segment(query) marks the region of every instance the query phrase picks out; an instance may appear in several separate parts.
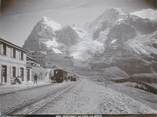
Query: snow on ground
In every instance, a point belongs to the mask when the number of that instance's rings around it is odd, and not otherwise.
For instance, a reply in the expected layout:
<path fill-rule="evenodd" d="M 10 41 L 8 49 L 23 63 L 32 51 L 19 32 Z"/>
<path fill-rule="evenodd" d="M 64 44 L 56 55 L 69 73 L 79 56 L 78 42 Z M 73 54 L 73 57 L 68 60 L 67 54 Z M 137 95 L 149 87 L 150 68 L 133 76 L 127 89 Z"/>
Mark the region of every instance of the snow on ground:
<path fill-rule="evenodd" d="M 111 89 L 101 85 L 99 85 L 92 81 L 86 79 L 82 79 L 76 86 L 72 91 L 64 95 L 54 102 L 49 104 L 38 112 L 38 114 L 56 114 L 60 113 L 65 114 L 88 114 L 86 113 L 95 114 L 125 114 L 146 113 L 157 113 L 157 111 L 156 111 L 145 105 L 121 93 L 115 91 Z"/>

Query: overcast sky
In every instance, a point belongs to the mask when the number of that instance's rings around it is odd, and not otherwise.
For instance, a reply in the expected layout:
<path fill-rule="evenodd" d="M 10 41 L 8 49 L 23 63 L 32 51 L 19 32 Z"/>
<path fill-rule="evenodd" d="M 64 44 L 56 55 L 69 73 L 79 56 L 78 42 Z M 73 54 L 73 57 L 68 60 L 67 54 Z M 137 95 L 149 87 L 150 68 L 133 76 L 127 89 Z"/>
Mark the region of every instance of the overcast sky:
<path fill-rule="evenodd" d="M 63 25 L 70 25 L 75 24 L 82 27 L 85 23 L 90 22 L 96 18 L 98 16 L 107 8 L 115 7 L 117 8 L 121 8 L 125 11 L 130 12 L 137 11 L 143 9 L 152 7 L 141 0 L 12 0 L 14 1 L 14 3 L 10 9 L 2 16 L 0 16 L 0 37 L 13 42 L 21 46 L 30 33 L 33 27 L 36 23 L 38 21 L 44 16 L 50 17 L 50 18 Z"/>

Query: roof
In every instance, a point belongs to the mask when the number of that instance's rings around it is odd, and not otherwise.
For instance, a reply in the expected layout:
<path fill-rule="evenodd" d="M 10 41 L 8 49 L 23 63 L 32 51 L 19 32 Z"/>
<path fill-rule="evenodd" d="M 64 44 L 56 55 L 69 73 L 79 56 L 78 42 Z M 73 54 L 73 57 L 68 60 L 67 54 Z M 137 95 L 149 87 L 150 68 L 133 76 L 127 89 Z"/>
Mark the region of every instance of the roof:
<path fill-rule="evenodd" d="M 60 68 L 53 70 L 55 71 L 60 71 L 67 72 L 62 69 L 58 69 Z"/>
<path fill-rule="evenodd" d="M 35 62 L 39 64 L 34 58 L 28 55 L 27 54 L 27 59 L 31 59 L 30 60 Z"/>
<path fill-rule="evenodd" d="M 28 52 L 28 51 L 19 46 L 12 43 L 1 38 L 0 37 L 0 42 L 4 43 L 12 47 L 17 48 L 17 49 L 22 51 L 26 53 Z"/>
<path fill-rule="evenodd" d="M 56 71 L 63 71 L 63 69 L 61 69 L 57 68 L 57 69 L 54 70 Z"/>

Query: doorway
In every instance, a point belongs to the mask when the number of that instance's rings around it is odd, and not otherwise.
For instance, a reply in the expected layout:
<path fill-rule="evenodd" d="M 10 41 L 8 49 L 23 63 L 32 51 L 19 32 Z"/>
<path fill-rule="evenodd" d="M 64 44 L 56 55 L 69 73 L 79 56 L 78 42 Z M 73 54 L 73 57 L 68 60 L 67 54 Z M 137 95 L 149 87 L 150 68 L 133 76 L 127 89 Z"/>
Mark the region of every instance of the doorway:
<path fill-rule="evenodd" d="M 2 65 L 1 74 L 1 81 L 2 85 L 3 83 L 7 83 L 7 66 L 6 65 Z"/>
<path fill-rule="evenodd" d="M 30 69 L 27 69 L 27 81 L 30 81 Z"/>

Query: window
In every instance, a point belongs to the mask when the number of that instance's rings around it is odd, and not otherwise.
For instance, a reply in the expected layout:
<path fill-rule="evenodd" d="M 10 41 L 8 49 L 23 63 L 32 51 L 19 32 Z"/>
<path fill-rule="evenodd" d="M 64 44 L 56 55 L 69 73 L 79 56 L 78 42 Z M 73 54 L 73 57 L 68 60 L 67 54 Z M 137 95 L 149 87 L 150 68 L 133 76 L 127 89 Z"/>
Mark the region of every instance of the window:
<path fill-rule="evenodd" d="M 6 44 L 1 44 L 3 45 L 2 48 L 2 54 L 5 55 L 6 55 Z"/>
<path fill-rule="evenodd" d="M 16 58 L 16 50 L 17 49 L 13 48 L 13 58 Z"/>
<path fill-rule="evenodd" d="M 10 48 L 10 57 L 14 58 L 13 57 L 13 48 Z"/>
<path fill-rule="evenodd" d="M 3 45 L 0 41 L 0 55 L 4 54 L 3 53 L 3 50 L 2 52 L 3 48 Z"/>
<path fill-rule="evenodd" d="M 22 52 L 20 52 L 20 60 L 23 60 L 24 58 L 24 53 Z"/>
<path fill-rule="evenodd" d="M 16 67 L 12 67 L 12 76 L 15 77 L 16 77 Z"/>
<path fill-rule="evenodd" d="M 20 76 L 22 80 L 23 82 L 24 80 L 24 68 L 20 68 Z"/>

